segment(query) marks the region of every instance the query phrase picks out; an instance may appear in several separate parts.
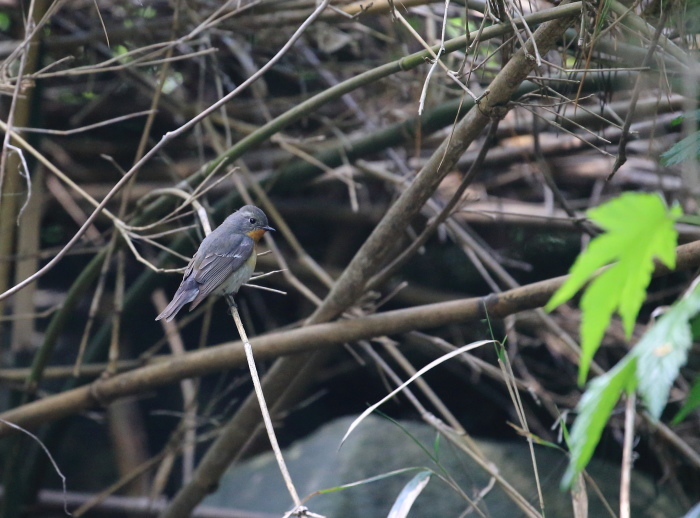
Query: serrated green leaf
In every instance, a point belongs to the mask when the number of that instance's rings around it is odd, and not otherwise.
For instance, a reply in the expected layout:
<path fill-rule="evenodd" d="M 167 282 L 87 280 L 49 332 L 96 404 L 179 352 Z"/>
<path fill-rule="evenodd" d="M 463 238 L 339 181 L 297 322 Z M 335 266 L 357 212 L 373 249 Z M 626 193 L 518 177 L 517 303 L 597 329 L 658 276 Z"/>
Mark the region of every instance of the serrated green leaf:
<path fill-rule="evenodd" d="M 590 364 L 613 314 L 615 309 L 619 304 L 620 291 L 610 292 L 608 287 L 619 275 L 619 270 L 609 269 L 598 278 L 601 282 L 593 282 L 583 295 L 580 305 L 582 312 L 580 334 L 581 332 L 581 353 L 578 383 L 583 387 L 587 378 Z"/>
<path fill-rule="evenodd" d="M 652 417 L 658 419 L 666 405 L 671 387 L 681 368 L 686 362 L 688 351 L 693 342 L 691 323 L 696 315 L 700 314 L 700 281 L 695 287 L 665 313 L 643 337 L 639 342 L 618 364 L 614 369 L 592 381 L 577 406 L 578 415 L 567 442 L 571 452 L 571 459 L 561 486 L 567 488 L 588 462 L 600 438 L 604 426 L 621 394 L 636 389 L 639 393 Z M 674 422 L 680 421 L 691 410 L 700 405 L 700 377 L 696 382 L 683 408 L 689 410 L 676 416 Z"/>
<path fill-rule="evenodd" d="M 684 420 L 691 411 L 700 406 L 700 375 L 695 380 L 693 385 L 684 404 L 670 423 L 674 425 L 678 424 Z"/>
<path fill-rule="evenodd" d="M 583 315 L 581 324 L 582 354 L 578 383 L 583 384 L 587 376 L 590 363 L 614 312 L 619 312 L 627 336 L 631 335 L 637 316 L 646 295 L 646 289 L 651 279 L 655 257 L 670 268 L 675 268 L 675 249 L 677 237 L 673 222 L 683 213 L 679 207 L 667 208 L 662 200 L 656 194 L 636 193 L 627 193 L 607 203 L 588 211 L 588 216 L 606 231 L 592 240 L 588 248 L 579 255 L 572 268 L 568 279 L 551 298 L 544 309 L 550 310 L 574 296 L 591 278 L 598 269 L 612 262 L 617 261 L 591 282 L 580 302 Z"/>
<path fill-rule="evenodd" d="M 667 311 L 644 336 L 631 352 L 637 359 L 637 368 L 638 390 L 649 412 L 657 420 L 666 405 L 671 387 L 681 368 L 687 361 L 687 353 L 693 342 L 690 320 L 700 312 L 700 287 L 696 287 Z"/>
<path fill-rule="evenodd" d="M 696 131 L 676 143 L 665 152 L 660 155 L 662 165 L 667 166 L 675 165 L 691 159 L 696 159 L 700 157 L 700 132 Z"/>
<path fill-rule="evenodd" d="M 585 284 L 600 267 L 609 263 L 615 259 L 613 239 L 612 241 L 607 234 L 602 234 L 591 241 L 587 249 L 578 256 L 570 271 L 569 277 L 566 281 L 554 294 L 545 307 L 546 311 L 551 311 L 556 307 L 572 298 Z"/>
<path fill-rule="evenodd" d="M 635 358 L 628 356 L 610 371 L 592 381 L 577 406 L 578 415 L 569 435 L 568 442 L 570 450 L 570 461 L 562 481 L 562 489 L 569 489 L 576 477 L 585 467 L 589 461 L 600 439 L 603 430 L 616 404 L 623 392 L 629 392 L 633 390 L 636 382 L 635 373 Z"/>

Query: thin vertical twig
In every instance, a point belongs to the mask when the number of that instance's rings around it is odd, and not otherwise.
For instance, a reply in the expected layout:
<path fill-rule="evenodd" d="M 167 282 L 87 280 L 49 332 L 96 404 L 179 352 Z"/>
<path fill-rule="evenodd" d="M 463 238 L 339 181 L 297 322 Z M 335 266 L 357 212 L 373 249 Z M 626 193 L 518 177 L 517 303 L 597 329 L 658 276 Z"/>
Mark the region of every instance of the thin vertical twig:
<path fill-rule="evenodd" d="M 630 102 L 630 106 L 623 127 L 619 143 L 617 156 L 611 172 L 605 180 L 610 181 L 618 170 L 627 161 L 626 152 L 626 147 L 630 132 L 630 128 L 635 112 L 636 105 L 638 101 L 641 90 L 644 72 L 640 71 L 636 79 Z M 643 67 L 648 67 L 651 63 L 652 58 L 657 46 L 663 30 L 668 14 L 667 8 L 662 14 L 646 55 L 641 65 Z"/>
<path fill-rule="evenodd" d="M 625 420 L 621 477 L 620 498 L 620 518 L 631 518 L 630 503 L 630 492 L 631 470 L 633 462 L 634 422 L 636 414 L 635 410 L 636 404 L 636 394 L 632 391 L 627 397 L 625 407 Z"/>
<path fill-rule="evenodd" d="M 183 413 L 181 425 L 172 433 L 182 435 L 182 478 L 183 484 L 189 483 L 194 472 L 195 460 L 197 408 L 197 382 L 192 379 L 185 379 L 180 382 L 183 404 Z M 167 322 L 164 318 L 161 322 L 171 351 L 172 356 L 183 356 L 186 352 L 184 342 L 177 325 L 173 322 Z M 153 291 L 151 298 L 159 313 L 163 311 L 169 303 L 162 288 Z M 174 458 L 174 453 L 170 453 L 164 460 L 169 464 L 167 471 L 171 469 Z"/>
<path fill-rule="evenodd" d="M 226 299 L 231 311 L 233 318 L 242 341 L 244 345 L 244 349 L 248 365 L 265 426 L 274 454 L 288 490 L 294 502 L 296 508 L 301 507 L 301 501 L 298 495 L 286 465 L 273 428 L 272 423 L 259 378 L 251 346 L 239 315 L 236 304 L 232 295 L 227 295 Z"/>
<path fill-rule="evenodd" d="M 7 126 L 9 131 L 13 128 L 17 101 L 20 97 L 20 93 L 23 80 L 23 74 L 27 59 L 28 49 L 26 49 L 22 52 L 19 64 L 19 69 L 7 119 Z M 3 139 L 2 150 L 0 154 L 0 194 L 2 191 L 4 177 L 9 146 L 12 132 L 6 131 Z M 28 24 L 32 24 L 34 6 L 34 2 L 31 2 L 28 20 Z"/>
<path fill-rule="evenodd" d="M 421 93 L 419 104 L 418 114 L 421 115 L 423 111 L 430 79 L 435 70 L 442 55 L 445 51 L 444 42 L 445 44 L 445 36 L 448 14 L 449 4 L 449 0 L 445 0 L 440 45 L 439 50 L 429 71 L 426 76 L 422 92 Z"/>
<path fill-rule="evenodd" d="M 531 458 L 541 513 L 544 517 L 544 502 L 535 453 L 533 436 L 530 432 L 524 406 L 520 397 L 520 393 L 515 382 L 516 378 L 511 365 L 510 360 L 506 351 L 502 348 L 503 354 L 503 360 L 499 357 L 498 362 L 503 374 L 504 381 L 514 406 L 517 415 L 522 427 L 526 434 L 526 437 L 530 451 Z"/>

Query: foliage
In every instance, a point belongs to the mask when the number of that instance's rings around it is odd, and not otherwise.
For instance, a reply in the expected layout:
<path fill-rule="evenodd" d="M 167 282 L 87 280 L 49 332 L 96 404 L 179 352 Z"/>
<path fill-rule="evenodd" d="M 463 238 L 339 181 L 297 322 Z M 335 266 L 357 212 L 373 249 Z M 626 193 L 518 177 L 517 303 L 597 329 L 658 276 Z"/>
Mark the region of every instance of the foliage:
<path fill-rule="evenodd" d="M 700 158 L 700 132 L 696 131 L 673 145 L 673 146 L 661 155 L 662 165 L 669 166 L 679 164 L 688 160 Z"/>
<path fill-rule="evenodd" d="M 606 231 L 592 240 L 588 248 L 577 259 L 571 270 L 571 275 L 552 297 L 545 308 L 549 311 L 570 299 L 592 278 L 598 269 L 612 262 L 618 261 L 592 280 L 581 300 L 582 319 L 581 327 L 582 353 L 579 374 L 579 385 L 585 382 L 592 359 L 614 312 L 621 316 L 626 335 L 630 337 L 638 313 L 645 298 L 645 291 L 651 279 L 655 257 L 671 269 L 675 266 L 675 248 L 678 235 L 673 226 L 675 221 L 682 213 L 680 207 L 667 208 L 657 194 L 627 193 L 616 199 L 588 211 L 588 216 Z"/>
<path fill-rule="evenodd" d="M 669 166 L 676 165 L 692 159 L 697 160 L 700 156 L 700 131 L 695 131 L 683 139 L 677 142 L 666 151 L 660 155 L 662 165 Z M 687 112 L 676 118 L 670 124 L 676 126 L 682 124 L 685 119 L 689 116 L 695 117 L 696 122 L 700 115 L 700 110 L 695 110 L 691 112 Z"/>
<path fill-rule="evenodd" d="M 7 31 L 10 27 L 11 23 L 10 18 L 7 13 L 0 11 L 0 31 L 4 31 L 3 32 Z"/>
<path fill-rule="evenodd" d="M 629 392 L 632 388 L 634 372 L 633 360 L 629 358 L 620 363 L 612 370 L 592 381 L 577 406 L 578 416 L 569 436 L 568 443 L 570 450 L 570 461 L 562 483 L 563 488 L 569 488 L 579 473 L 584 469 L 591 457 L 596 446 L 599 441 L 604 427 L 623 390 Z"/>
<path fill-rule="evenodd" d="M 577 406 L 578 415 L 568 441 L 571 453 L 570 463 L 563 479 L 563 485 L 568 488 L 590 459 L 613 409 L 623 392 L 628 393 L 637 389 L 653 418 L 658 419 L 664 409 L 673 381 L 686 361 L 688 352 L 693 340 L 691 321 L 700 311 L 700 283 L 696 283 L 692 289 L 660 318 L 633 349 L 610 371 L 592 381 Z M 683 409 L 690 410 L 691 400 L 698 404 L 698 382 Z"/>
<path fill-rule="evenodd" d="M 673 223 L 683 214 L 678 206 L 668 209 L 660 198 L 653 194 L 627 193 L 588 212 L 589 217 L 604 230 L 577 259 L 571 270 L 571 275 L 553 296 L 547 305 L 548 311 L 570 299 L 605 265 L 617 261 L 595 277 L 581 298 L 582 319 L 581 324 L 582 353 L 578 383 L 585 382 L 590 364 L 614 311 L 620 314 L 626 335 L 630 336 L 650 282 L 656 257 L 669 268 L 675 267 L 675 248 L 677 236 Z M 632 350 L 610 371 L 592 381 L 577 407 L 578 416 L 568 441 L 571 453 L 571 460 L 563 481 L 564 486 L 569 487 L 590 459 L 612 412 L 622 394 L 637 390 L 653 418 L 658 419 L 665 407 L 672 384 L 687 359 L 687 354 L 693 340 L 692 320 L 700 311 L 700 289 L 696 286 L 661 317 Z M 698 394 L 692 393 L 679 419 L 698 404 Z"/>
<path fill-rule="evenodd" d="M 700 406 L 700 375 L 695 380 L 693 385 L 683 406 L 672 420 L 672 424 L 677 424 L 683 421 L 691 411 Z"/>
<path fill-rule="evenodd" d="M 218 374 L 244 365 L 229 346 L 195 350 L 236 338 L 222 304 L 184 316 L 178 329 L 187 352 L 150 364 L 160 344 L 178 344 L 153 321 L 158 286 L 179 280 L 155 272 L 184 265 L 196 248 L 189 202 L 196 198 L 218 223 L 249 196 L 271 213 L 280 237 L 258 264 L 259 271 L 286 270 L 277 287 L 293 286 L 285 295 L 244 289 L 239 299 L 262 362 L 284 355 L 268 370 L 265 394 L 280 410 L 318 382 L 327 396 L 307 410 L 320 421 L 346 413 L 377 399 L 370 364 L 340 364 L 348 376 L 324 376 L 328 370 L 298 354 L 298 322 L 324 323 L 336 309 L 344 316 L 337 329 L 362 331 L 362 339 L 379 336 L 426 341 L 425 347 L 458 347 L 484 337 L 480 319 L 494 297 L 472 312 L 471 299 L 447 304 L 439 319 L 433 303 L 483 292 L 483 285 L 514 285 L 505 268 L 536 268 L 518 279 L 543 283 L 514 290 L 515 300 L 497 316 L 540 308 L 542 297 L 532 298 L 530 288 L 559 286 L 546 265 L 571 253 L 542 201 L 540 176 L 513 174 L 533 148 L 557 173 L 548 187 L 562 208 L 591 194 L 593 177 L 569 168 L 598 159 L 582 147 L 602 145 L 590 133 L 611 137 L 627 111 L 654 130 L 640 149 L 657 149 L 663 126 L 651 111 L 609 106 L 611 100 L 629 99 L 636 67 L 629 57 L 645 55 L 655 22 L 640 4 L 631 9 L 614 0 L 587 5 L 536 6 L 525 14 L 510 3 L 457 2 L 390 8 L 388 3 L 335 2 L 311 23 L 309 11 L 326 2 L 245 1 L 229 3 L 192 1 L 187 3 L 104 2 L 79 4 L 28 2 L 26 11 L 0 8 L 0 30 L 5 34 L 1 87 L 7 98 L 7 123 L 26 130 L 5 142 L 21 149 L 28 165 L 16 166 L 17 150 L 6 146 L 7 164 L 0 177 L 0 294 L 53 258 L 61 264 L 13 299 L 0 300 L 0 339 L 5 361 L 1 374 L 4 417 L 31 427 L 44 425 L 49 449 L 73 449 L 67 425 L 96 439 L 64 457 L 96 487 L 113 487 L 118 468 L 122 475 L 174 444 L 192 444 L 216 434 L 193 479 L 207 484 L 181 484 L 171 476 L 167 486 L 177 492 L 165 515 L 188 515 L 202 487 L 214 487 L 226 463 L 241 452 L 256 429 L 245 384 L 214 382 Z M 602 293 L 587 292 L 586 337 L 601 333 L 616 310 L 629 327 L 639 311 L 653 257 L 662 255 L 648 241 L 670 243 L 675 213 L 650 194 L 654 201 L 621 203 L 606 234 L 634 232 L 612 250 L 602 248 L 569 296 L 587 283 L 597 266 L 626 261 L 643 272 L 614 268 L 593 282 Z M 620 395 L 636 388 L 658 415 L 688 348 L 687 319 L 696 309 L 689 303 L 652 333 L 609 375 L 593 383 L 585 398 L 572 450 L 579 470 L 592 452 L 606 422 Z M 109 428 L 56 417 L 87 411 L 94 403 L 93 384 L 108 358 L 108 377 L 97 378 L 102 402 L 153 394 L 120 428 L 129 438 L 148 434 L 145 450 L 131 467 L 112 465 L 122 456 L 117 438 L 105 449 Z M 560 394 L 577 390 L 568 368 L 552 373 L 561 360 L 557 347 L 527 347 L 529 336 L 511 335 L 513 351 L 533 376 L 528 385 L 553 420 L 560 416 L 550 386 Z M 41 457 L 7 441 L 5 468 L 0 518 L 19 516 L 44 486 Z M 689 33 L 667 24 L 652 64 L 670 77 L 659 87 L 646 83 L 638 102 L 678 117 L 682 106 L 668 90 L 678 87 L 676 62 L 694 58 L 697 44 L 683 39 Z M 503 412 L 484 412 L 484 402 L 469 396 L 482 375 L 460 376 L 450 372 L 450 399 L 467 425 L 475 412 L 489 430 L 502 427 Z M 423 223 L 452 197 L 454 216 L 436 228 L 440 239 L 427 239 L 385 269 Z M 438 468 L 432 474 L 458 489 L 439 464 L 467 437 L 444 434 L 422 448 Z M 303 350 L 327 346 L 332 325 L 304 328 Z M 160 388 L 183 379 L 203 377 L 191 401 Z M 183 405 L 183 423 L 150 424 L 158 409 Z M 82 239 L 70 240 L 100 201 L 116 194 Z M 423 45 L 435 45 L 445 16 L 446 50 L 436 67 Z M 61 382 L 81 343 L 85 346 L 83 375 Z M 428 475 L 421 466 L 421 472 L 398 500 L 406 510 Z M 513 475 L 506 469 L 487 458 L 483 467 L 501 485 Z M 602 51 L 603 44 L 620 38 L 618 20 L 640 35 Z M 606 185 L 606 197 L 644 184 L 634 179 Z M 521 204 L 547 216 L 536 225 L 522 224 Z M 518 52 L 524 43 L 536 39 L 544 62 L 533 71 L 538 56 Z M 669 149 L 670 160 L 694 159 L 692 144 Z M 219 428 L 215 431 L 189 426 L 190 410 Z M 682 18 L 700 3 L 662 5 Z M 35 357 L 29 378 L 4 367 L 24 367 L 28 351 Z M 676 419 L 680 420 L 698 404 L 696 387 Z M 106 475 L 89 468 L 96 454 L 105 456 Z M 126 169 L 134 173 L 127 188 L 113 189 Z M 676 181 L 653 184 L 676 196 Z M 398 418 L 415 417 L 415 410 L 397 406 Z M 481 143 L 487 119 L 493 122 L 493 134 Z M 607 290 L 615 283 L 629 282 L 629 290 Z M 71 489 L 86 489 L 68 472 Z M 586 369 L 598 344 L 586 348 Z M 425 93 L 426 114 L 414 113 Z M 37 203 L 20 216 L 25 198 Z M 552 445 L 525 430 L 531 442 Z M 530 124 L 532 111 L 546 124 Z M 497 347 L 498 358 L 507 363 L 506 350 Z M 487 387 L 502 396 L 510 387 Z M 131 351 L 138 359 L 117 364 Z M 182 442 L 183 425 L 194 435 Z M 527 500 L 518 493 L 507 494 L 516 502 Z"/>

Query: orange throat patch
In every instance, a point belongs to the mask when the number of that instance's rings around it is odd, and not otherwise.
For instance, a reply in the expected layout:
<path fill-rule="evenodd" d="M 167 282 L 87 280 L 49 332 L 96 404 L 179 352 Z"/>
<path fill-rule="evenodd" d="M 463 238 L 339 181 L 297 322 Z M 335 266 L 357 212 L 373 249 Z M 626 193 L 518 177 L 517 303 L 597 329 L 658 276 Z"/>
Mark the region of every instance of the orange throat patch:
<path fill-rule="evenodd" d="M 256 242 L 258 242 L 261 237 L 265 234 L 266 230 L 262 229 L 256 229 L 246 233 L 247 236 L 251 238 Z"/>

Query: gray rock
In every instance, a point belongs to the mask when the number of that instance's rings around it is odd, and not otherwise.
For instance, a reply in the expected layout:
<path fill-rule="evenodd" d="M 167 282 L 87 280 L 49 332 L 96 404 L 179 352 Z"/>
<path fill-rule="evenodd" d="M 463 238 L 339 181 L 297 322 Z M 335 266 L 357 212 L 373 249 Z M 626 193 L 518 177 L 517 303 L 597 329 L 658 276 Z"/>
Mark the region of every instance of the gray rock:
<path fill-rule="evenodd" d="M 354 418 L 342 418 L 328 424 L 283 452 L 300 498 L 319 490 L 331 488 L 405 468 L 416 467 L 416 471 L 401 474 L 338 491 L 314 496 L 306 504 L 311 511 L 333 518 L 376 517 L 386 516 L 403 487 L 423 467 L 442 474 L 440 469 L 418 445 L 416 439 L 434 456 L 435 431 L 424 423 L 401 422 L 407 432 L 381 417 L 370 416 L 354 431 L 339 451 L 339 443 Z M 204 504 L 282 514 L 293 506 L 271 452 L 266 453 L 236 466 L 225 475 L 217 492 L 206 499 Z M 478 445 L 487 458 L 499 468 L 501 475 L 538 509 L 539 505 L 529 450 L 526 442 L 501 442 L 478 440 Z M 559 484 L 566 465 L 564 453 L 543 446 L 535 446 L 540 479 L 543 488 L 546 517 L 573 517 L 570 494 L 559 491 Z M 633 471 L 631 495 L 633 511 L 631 516 L 662 518 L 682 516 L 684 510 L 645 474 Z M 410 517 L 459 517 L 469 508 L 469 504 L 437 476 L 433 476 L 412 507 Z M 488 485 L 489 476 L 466 455 L 441 438 L 438 447 L 440 464 L 466 495 L 473 499 Z M 620 473 L 619 466 L 595 459 L 588 469 L 617 515 Z M 478 506 L 486 516 L 510 518 L 523 516 L 522 512 L 496 484 Z M 588 485 L 589 517 L 610 516 L 595 493 Z"/>

